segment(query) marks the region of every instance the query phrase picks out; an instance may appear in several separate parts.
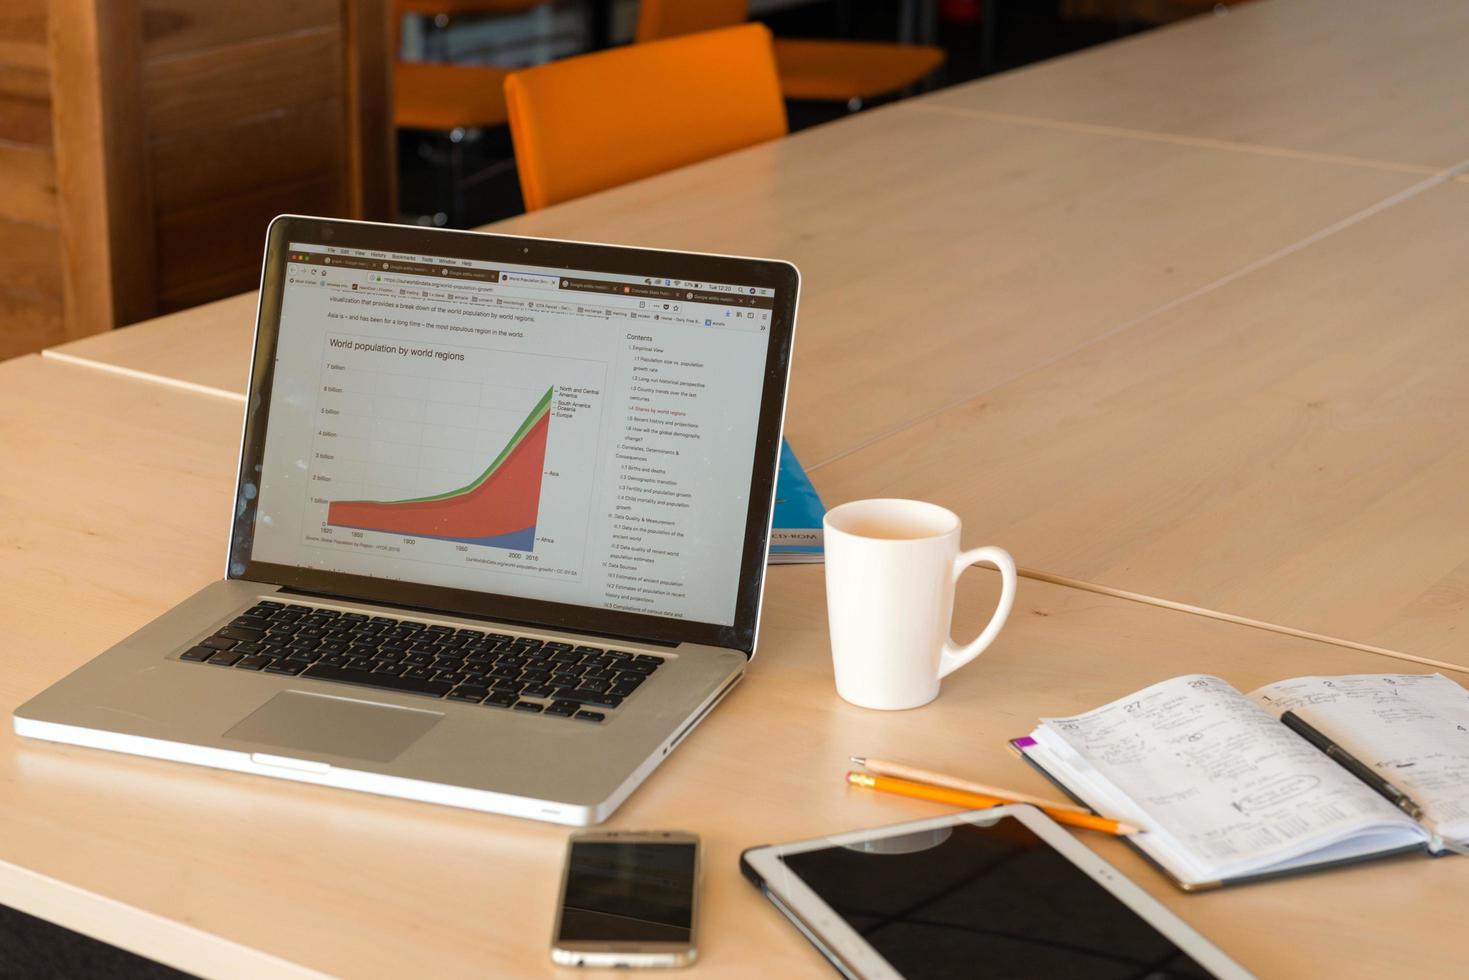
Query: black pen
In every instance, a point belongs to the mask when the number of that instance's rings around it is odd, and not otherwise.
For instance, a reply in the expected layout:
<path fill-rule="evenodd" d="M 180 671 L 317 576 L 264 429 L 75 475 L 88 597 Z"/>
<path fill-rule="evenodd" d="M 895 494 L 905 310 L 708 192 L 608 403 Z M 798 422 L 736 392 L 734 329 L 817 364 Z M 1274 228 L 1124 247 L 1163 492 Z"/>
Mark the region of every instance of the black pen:
<path fill-rule="evenodd" d="M 1287 710 L 1280 717 L 1281 722 L 1346 769 L 1416 821 L 1423 818 L 1423 810 L 1419 805 L 1373 770 L 1307 723 L 1292 711 Z"/>

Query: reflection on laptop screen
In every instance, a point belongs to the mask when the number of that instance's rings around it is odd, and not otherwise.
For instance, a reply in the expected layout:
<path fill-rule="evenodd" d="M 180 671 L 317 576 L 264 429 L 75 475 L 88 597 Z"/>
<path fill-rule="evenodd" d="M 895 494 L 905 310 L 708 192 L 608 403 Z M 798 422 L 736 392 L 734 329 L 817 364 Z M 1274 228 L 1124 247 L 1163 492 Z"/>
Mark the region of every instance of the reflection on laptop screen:
<path fill-rule="evenodd" d="M 730 626 L 734 620 L 773 298 L 772 289 L 363 251 L 295 241 L 289 247 L 254 539 L 256 560 Z"/>

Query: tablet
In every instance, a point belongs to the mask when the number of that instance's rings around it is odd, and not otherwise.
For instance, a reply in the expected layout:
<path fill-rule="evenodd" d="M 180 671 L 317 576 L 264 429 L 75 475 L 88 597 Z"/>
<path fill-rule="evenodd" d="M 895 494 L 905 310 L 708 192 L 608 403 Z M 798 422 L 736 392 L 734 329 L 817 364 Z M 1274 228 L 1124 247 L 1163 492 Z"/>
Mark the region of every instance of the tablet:
<path fill-rule="evenodd" d="M 856 978 L 1146 978 L 1150 980 L 1251 977 L 1248 972 L 1034 807 L 1018 804 L 788 844 L 763 846 L 743 852 L 741 870 L 845 976 Z"/>

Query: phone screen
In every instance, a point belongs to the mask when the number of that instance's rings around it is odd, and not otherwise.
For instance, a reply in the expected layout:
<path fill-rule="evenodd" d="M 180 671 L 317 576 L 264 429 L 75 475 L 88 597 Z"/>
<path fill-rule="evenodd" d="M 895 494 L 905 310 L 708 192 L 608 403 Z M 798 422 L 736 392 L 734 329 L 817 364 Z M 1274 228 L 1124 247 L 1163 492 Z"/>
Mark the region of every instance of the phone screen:
<path fill-rule="evenodd" d="M 696 859 L 694 843 L 619 842 L 598 841 L 572 843 L 558 939 L 564 941 L 689 942 L 691 938 Z"/>

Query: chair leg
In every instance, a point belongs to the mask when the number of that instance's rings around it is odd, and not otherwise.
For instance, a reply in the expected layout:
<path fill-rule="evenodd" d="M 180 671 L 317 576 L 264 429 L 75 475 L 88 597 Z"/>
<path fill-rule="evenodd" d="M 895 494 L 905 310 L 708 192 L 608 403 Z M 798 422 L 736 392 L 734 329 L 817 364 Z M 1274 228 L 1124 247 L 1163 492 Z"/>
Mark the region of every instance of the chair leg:
<path fill-rule="evenodd" d="M 466 207 L 463 176 L 464 172 L 464 143 L 467 133 L 462 127 L 450 131 L 449 138 L 451 145 L 451 172 L 452 190 L 450 216 L 451 226 L 457 228 L 464 227 Z"/>
<path fill-rule="evenodd" d="M 995 41 L 998 0 L 984 0 L 981 13 L 981 71 L 987 75 L 995 71 Z"/>

